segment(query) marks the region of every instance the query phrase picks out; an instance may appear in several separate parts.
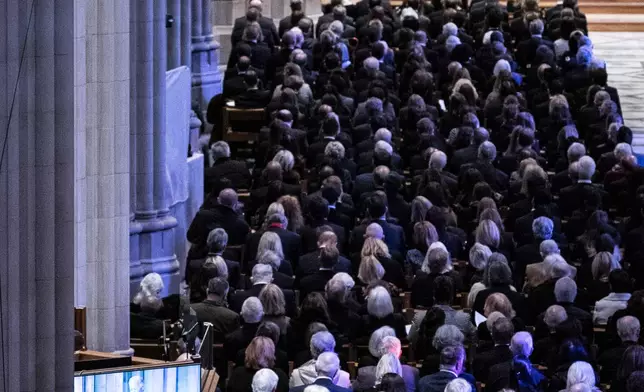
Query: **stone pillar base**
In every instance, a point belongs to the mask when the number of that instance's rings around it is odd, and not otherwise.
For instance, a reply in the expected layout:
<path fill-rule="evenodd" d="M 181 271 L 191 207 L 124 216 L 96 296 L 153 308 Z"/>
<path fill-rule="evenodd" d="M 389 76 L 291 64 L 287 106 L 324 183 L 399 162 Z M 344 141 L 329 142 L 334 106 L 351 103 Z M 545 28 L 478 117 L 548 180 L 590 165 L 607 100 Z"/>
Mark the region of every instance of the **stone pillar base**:
<path fill-rule="evenodd" d="M 180 264 L 174 252 L 174 230 L 177 225 L 177 219 L 170 215 L 154 219 L 141 221 L 133 220 L 130 225 L 130 298 L 134 297 L 139 290 L 140 281 L 149 273 L 155 272 L 162 276 L 165 286 L 162 296 L 179 293 L 180 275 Z"/>
<path fill-rule="evenodd" d="M 213 97 L 222 92 L 222 78 L 218 68 L 219 60 L 219 50 L 220 46 L 219 42 L 215 41 L 212 36 L 204 37 L 203 42 L 196 42 L 193 36 L 192 53 L 192 95 L 193 103 L 197 103 L 200 107 L 205 119 L 208 104 Z"/>

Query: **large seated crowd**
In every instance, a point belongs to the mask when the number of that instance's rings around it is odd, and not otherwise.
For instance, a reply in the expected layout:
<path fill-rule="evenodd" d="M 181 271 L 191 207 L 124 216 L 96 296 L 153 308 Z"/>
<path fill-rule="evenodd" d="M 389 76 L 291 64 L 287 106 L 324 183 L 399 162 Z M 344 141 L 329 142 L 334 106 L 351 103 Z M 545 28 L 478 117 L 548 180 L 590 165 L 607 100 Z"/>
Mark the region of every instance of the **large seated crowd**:
<path fill-rule="evenodd" d="M 606 63 L 594 55 L 585 16 L 571 0 L 545 10 L 534 0 L 504 5 L 495 0 L 407 0 L 402 7 L 392 7 L 387 0 L 329 1 L 316 23 L 302 12 L 302 0 L 291 0 L 292 13 L 277 24 L 263 13 L 261 0 L 250 0 L 246 15 L 236 20 L 223 91 L 208 106 L 208 120 L 216 126 L 208 150 L 213 165 L 205 169 L 206 199 L 187 232 L 191 247 L 186 264 L 187 310 L 209 324 L 214 342 L 224 345 L 217 358 L 220 386 L 228 392 L 368 392 L 567 391 L 644 392 L 644 349 L 639 328 L 644 319 L 644 169 L 639 167 L 631 147 L 632 132 L 623 122 L 617 90 L 607 85 Z M 159 295 L 161 277 L 152 274 L 144 279 L 132 312 L 132 337 L 159 337 L 157 321 L 169 315 Z M 222 141 L 222 113 L 230 107 L 238 109 L 265 109 L 266 119 L 248 160 L 237 153 L 250 147 Z"/>

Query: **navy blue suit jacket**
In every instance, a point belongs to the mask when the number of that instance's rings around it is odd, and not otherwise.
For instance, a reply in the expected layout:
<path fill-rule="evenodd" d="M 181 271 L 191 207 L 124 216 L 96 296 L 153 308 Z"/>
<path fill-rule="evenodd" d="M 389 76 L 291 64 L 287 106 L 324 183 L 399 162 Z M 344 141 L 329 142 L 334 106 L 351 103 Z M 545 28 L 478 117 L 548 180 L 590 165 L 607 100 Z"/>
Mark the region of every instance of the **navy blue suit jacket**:
<path fill-rule="evenodd" d="M 309 385 L 318 385 L 327 388 L 331 392 L 351 392 L 351 389 L 344 388 L 333 384 L 332 380 L 325 378 L 317 378 L 313 383 Z M 303 386 L 293 387 L 295 388 L 290 388 L 289 392 L 303 392 L 308 385 L 301 385 Z"/>
<path fill-rule="evenodd" d="M 457 378 L 453 373 L 445 371 L 439 371 L 439 372 L 423 377 L 420 379 L 418 387 L 419 392 L 443 392 L 447 384 L 454 379 Z M 476 390 L 476 384 L 475 380 L 473 376 L 467 373 L 463 373 L 458 377 L 464 379 L 470 383 L 472 387 L 472 390 Z"/>

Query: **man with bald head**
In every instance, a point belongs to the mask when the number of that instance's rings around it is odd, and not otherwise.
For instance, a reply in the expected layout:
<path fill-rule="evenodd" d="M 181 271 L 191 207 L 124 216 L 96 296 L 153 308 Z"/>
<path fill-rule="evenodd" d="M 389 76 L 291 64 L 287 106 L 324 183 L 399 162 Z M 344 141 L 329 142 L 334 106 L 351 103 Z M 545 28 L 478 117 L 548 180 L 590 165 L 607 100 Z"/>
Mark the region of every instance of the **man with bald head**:
<path fill-rule="evenodd" d="M 232 189 L 228 188 L 221 191 L 217 200 L 217 204 L 211 208 L 199 210 L 192 222 L 187 233 L 187 239 L 196 247 L 205 249 L 206 242 L 208 234 L 215 228 L 221 228 L 225 230 L 228 235 L 228 245 L 243 245 L 250 230 L 248 225 L 239 211 L 238 198 L 237 193 Z"/>

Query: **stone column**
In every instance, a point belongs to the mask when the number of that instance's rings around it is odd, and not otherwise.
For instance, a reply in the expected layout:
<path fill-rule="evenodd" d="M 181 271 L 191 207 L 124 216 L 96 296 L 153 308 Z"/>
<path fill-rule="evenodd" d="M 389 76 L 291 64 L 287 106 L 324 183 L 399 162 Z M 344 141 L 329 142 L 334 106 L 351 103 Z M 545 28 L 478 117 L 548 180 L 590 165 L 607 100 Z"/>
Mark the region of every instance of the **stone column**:
<path fill-rule="evenodd" d="M 76 279 L 77 291 L 84 290 L 86 295 L 88 333 L 86 339 L 88 348 L 108 352 L 129 352 L 129 274 L 122 271 L 129 271 L 129 111 L 129 8 L 126 0 L 116 0 L 109 2 L 98 0 L 86 0 L 86 63 L 86 106 L 85 143 L 78 143 L 78 150 L 85 152 L 76 155 L 85 170 L 77 170 L 85 179 L 86 199 L 76 207 L 85 210 L 85 221 L 81 225 L 86 231 L 86 262 L 85 277 L 77 271 Z M 82 215 L 84 211 L 78 211 L 76 215 Z"/>
<path fill-rule="evenodd" d="M 221 92 L 222 86 L 221 75 L 218 68 L 219 61 L 218 56 L 219 43 L 214 40 L 213 29 L 209 15 L 210 7 L 209 0 L 191 0 L 192 4 L 192 62 L 191 67 L 193 76 L 192 81 L 192 100 L 199 106 L 205 117 L 206 110 L 209 102 L 212 97 Z"/>
<path fill-rule="evenodd" d="M 181 31 L 182 27 L 181 6 L 181 0 L 167 0 L 167 13 L 172 16 L 173 20 L 172 26 L 167 29 L 168 40 L 167 51 L 167 69 L 173 69 L 178 67 L 181 63 L 181 52 L 182 48 L 181 41 Z"/>
<path fill-rule="evenodd" d="M 0 268 L 0 327 L 3 336 L 0 359 L 0 383 L 2 391 L 54 391 L 71 392 L 73 388 L 73 278 L 75 241 L 74 230 L 74 108 L 74 22 L 77 3 L 68 1 L 41 0 L 33 3 L 20 0 L 6 0 L 0 4 L 0 43 L 0 148 Z"/>
<path fill-rule="evenodd" d="M 131 117 L 130 155 L 135 157 L 136 176 L 131 176 L 130 190 L 133 202 L 134 218 L 130 225 L 130 277 L 131 297 L 137 292 L 139 282 L 147 273 L 156 272 L 163 276 L 166 286 L 166 294 L 170 292 L 176 293 L 179 289 L 179 264 L 174 253 L 174 228 L 177 224 L 176 219 L 169 214 L 166 197 L 165 158 L 165 74 L 167 67 L 167 43 L 165 23 L 167 7 L 165 1 L 147 0 L 132 0 L 130 4 L 131 20 L 130 46 L 131 50 L 130 65 L 132 76 L 130 85 L 131 101 L 130 109 Z"/>
<path fill-rule="evenodd" d="M 191 1 L 183 0 L 181 2 L 181 64 L 186 66 L 191 67 L 191 60 L 192 54 L 191 39 L 192 35 L 191 31 L 192 19 L 192 6 Z"/>

